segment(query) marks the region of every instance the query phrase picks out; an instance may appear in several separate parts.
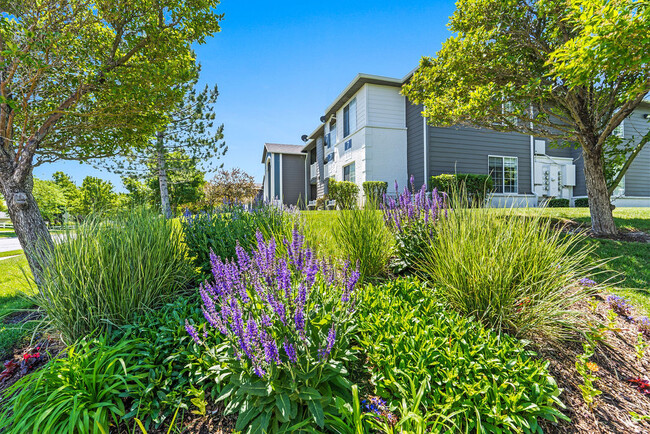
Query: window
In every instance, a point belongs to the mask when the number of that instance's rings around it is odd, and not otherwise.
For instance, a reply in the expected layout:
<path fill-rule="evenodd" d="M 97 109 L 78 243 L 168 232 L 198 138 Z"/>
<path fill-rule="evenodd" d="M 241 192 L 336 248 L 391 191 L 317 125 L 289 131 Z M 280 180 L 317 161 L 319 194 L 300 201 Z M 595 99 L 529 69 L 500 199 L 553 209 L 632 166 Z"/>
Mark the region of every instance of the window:
<path fill-rule="evenodd" d="M 347 140 L 344 145 L 344 151 L 348 151 L 351 150 L 352 146 L 352 140 L 350 139 L 351 140 Z"/>
<path fill-rule="evenodd" d="M 357 129 L 356 97 L 349 104 L 344 107 L 343 115 L 344 121 L 344 129 L 343 136 L 344 138 L 348 136 Z"/>
<path fill-rule="evenodd" d="M 343 167 L 343 180 L 355 183 L 355 163 L 352 163 L 348 165 Z"/>
<path fill-rule="evenodd" d="M 489 173 L 493 180 L 496 193 L 518 193 L 518 159 L 514 157 L 489 156 Z"/>
<path fill-rule="evenodd" d="M 332 120 L 330 123 L 329 132 L 326 136 L 326 143 L 328 148 L 336 144 L 337 142 L 337 133 L 336 120 Z"/>

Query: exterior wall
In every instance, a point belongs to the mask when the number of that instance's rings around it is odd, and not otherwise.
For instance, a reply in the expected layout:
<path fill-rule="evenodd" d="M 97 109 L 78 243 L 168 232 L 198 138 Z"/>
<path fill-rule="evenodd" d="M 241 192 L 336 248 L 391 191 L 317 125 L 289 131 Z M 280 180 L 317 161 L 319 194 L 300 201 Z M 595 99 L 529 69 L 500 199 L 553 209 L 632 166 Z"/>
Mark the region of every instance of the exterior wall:
<path fill-rule="evenodd" d="M 488 174 L 488 155 L 518 157 L 518 194 L 531 194 L 531 186 L 530 136 L 517 133 L 504 133 L 466 127 L 451 127 L 445 128 L 429 127 L 429 144 L 429 177 L 445 173 L 463 173 Z"/>
<path fill-rule="evenodd" d="M 366 127 L 366 151 L 365 172 L 364 181 L 384 181 L 388 183 L 387 193 L 391 195 L 395 195 L 395 182 L 397 182 L 401 190 L 406 186 L 408 181 L 407 166 L 407 132 L 405 128 L 394 128 Z"/>
<path fill-rule="evenodd" d="M 426 182 L 424 174 L 424 157 L 425 153 L 424 144 L 424 119 L 421 114 L 423 107 L 422 105 L 413 105 L 406 99 L 406 110 L 407 142 L 407 173 L 408 177 L 413 176 L 415 185 L 422 185 Z"/>
<path fill-rule="evenodd" d="M 391 128 L 405 128 L 405 107 L 404 102 L 405 98 L 400 93 L 400 88 L 396 87 L 367 84 L 363 87 L 367 89 L 367 112 L 368 126 L 379 126 Z"/>
<path fill-rule="evenodd" d="M 318 175 L 316 187 L 317 194 L 317 198 L 322 196 L 325 194 L 325 190 L 324 183 L 325 183 L 324 176 L 324 169 L 323 164 L 324 160 L 323 145 L 323 137 L 318 137 L 316 140 L 317 157 L 318 167 Z"/>
<path fill-rule="evenodd" d="M 299 201 L 306 202 L 305 180 L 307 175 L 305 172 L 305 156 L 288 154 L 281 154 L 282 196 L 282 202 L 286 205 L 297 205 Z"/>
<path fill-rule="evenodd" d="M 625 196 L 638 197 L 650 197 L 650 145 L 646 144 L 630 166 L 625 176 Z M 634 138 L 636 144 L 650 129 L 650 124 L 647 119 L 642 118 L 644 114 L 650 113 L 650 108 L 645 108 L 634 111 L 624 122 L 624 130 L 625 138 Z"/>

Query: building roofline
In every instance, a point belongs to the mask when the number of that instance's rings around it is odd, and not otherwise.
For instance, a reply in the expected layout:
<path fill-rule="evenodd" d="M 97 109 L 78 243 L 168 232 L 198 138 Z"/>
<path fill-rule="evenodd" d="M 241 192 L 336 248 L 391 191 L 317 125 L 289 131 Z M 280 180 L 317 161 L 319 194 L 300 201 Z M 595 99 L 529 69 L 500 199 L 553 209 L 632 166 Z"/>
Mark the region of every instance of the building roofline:
<path fill-rule="evenodd" d="M 338 96 L 330 106 L 325 110 L 325 117 L 328 118 L 342 107 L 345 102 L 350 98 L 365 84 L 374 84 L 398 87 L 402 87 L 403 80 L 396 78 L 375 75 L 359 73 Z"/>

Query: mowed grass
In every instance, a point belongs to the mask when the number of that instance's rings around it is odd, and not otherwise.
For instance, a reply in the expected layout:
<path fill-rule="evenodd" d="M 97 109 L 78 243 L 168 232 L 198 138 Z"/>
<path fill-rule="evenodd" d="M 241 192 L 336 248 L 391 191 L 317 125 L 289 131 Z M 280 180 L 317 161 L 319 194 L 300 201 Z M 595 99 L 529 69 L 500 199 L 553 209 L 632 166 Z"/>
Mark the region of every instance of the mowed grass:
<path fill-rule="evenodd" d="M 608 261 L 602 268 L 608 272 L 593 278 L 601 281 L 610 278 L 614 286 L 613 291 L 619 295 L 630 298 L 635 306 L 650 316 L 650 243 L 627 242 L 604 239 L 588 238 L 583 242 L 596 245 L 591 261 L 604 260 Z M 336 221 L 336 211 L 308 211 L 304 213 L 307 225 L 308 240 L 317 243 L 319 252 L 331 254 L 339 254 L 338 249 L 332 238 L 332 226 Z M 620 229 L 632 231 L 643 231 L 650 234 L 650 208 L 616 208 L 613 213 L 617 225 Z M 592 224 L 588 208 L 552 208 L 540 209 L 536 208 L 522 209 L 522 213 L 541 213 L 546 217 L 561 219 L 570 219 L 588 225 Z"/>
<path fill-rule="evenodd" d="M 31 275 L 25 256 L 20 253 L 20 256 L 12 258 L 4 259 L 0 260 L 0 360 L 6 358 L 14 345 L 33 330 L 34 324 L 31 323 L 13 322 L 12 317 L 21 313 L 32 307 L 32 303 L 24 296 L 30 293 L 33 289 L 27 277 Z M 10 252 L 14 254 L 17 252 Z"/>

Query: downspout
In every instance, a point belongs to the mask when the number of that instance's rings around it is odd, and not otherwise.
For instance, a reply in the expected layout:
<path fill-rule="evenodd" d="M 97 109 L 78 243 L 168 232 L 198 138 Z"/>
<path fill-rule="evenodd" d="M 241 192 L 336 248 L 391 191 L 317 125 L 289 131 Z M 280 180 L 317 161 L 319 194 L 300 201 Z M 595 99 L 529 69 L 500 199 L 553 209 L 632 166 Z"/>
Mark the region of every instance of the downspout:
<path fill-rule="evenodd" d="M 534 176 L 535 178 L 534 153 L 534 143 L 535 141 L 533 133 L 530 136 L 530 154 L 531 174 L 530 178 L 531 182 L 531 194 L 535 197 L 536 205 L 537 206 L 539 205 L 538 196 L 535 191 L 535 181 Z M 533 107 L 531 103 L 530 108 L 530 114 L 531 118 L 530 125 L 531 133 L 534 127 L 532 120 L 534 113 Z"/>
<path fill-rule="evenodd" d="M 427 121 L 425 116 L 422 116 L 423 120 L 423 135 L 424 141 L 423 139 L 424 151 L 424 186 L 425 184 L 428 191 L 428 161 L 429 147 L 428 126 Z M 408 180 L 411 174 L 407 174 L 407 178 Z M 426 106 L 423 106 L 423 109 L 426 110 Z"/>

